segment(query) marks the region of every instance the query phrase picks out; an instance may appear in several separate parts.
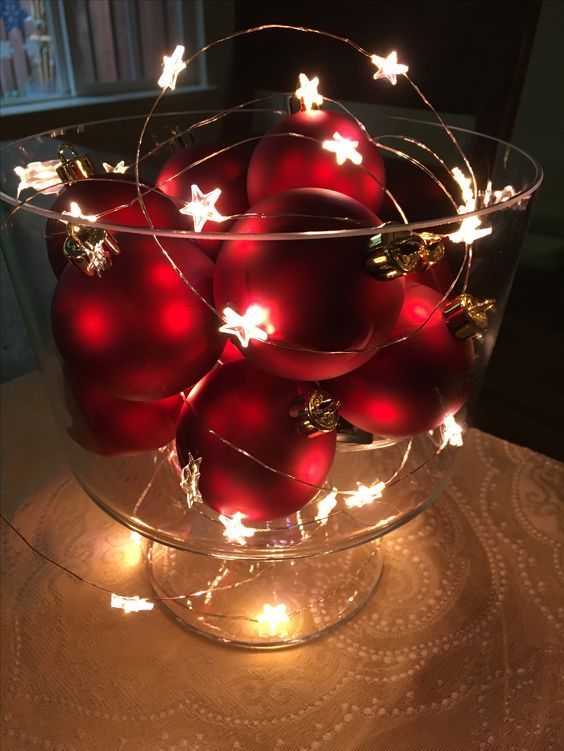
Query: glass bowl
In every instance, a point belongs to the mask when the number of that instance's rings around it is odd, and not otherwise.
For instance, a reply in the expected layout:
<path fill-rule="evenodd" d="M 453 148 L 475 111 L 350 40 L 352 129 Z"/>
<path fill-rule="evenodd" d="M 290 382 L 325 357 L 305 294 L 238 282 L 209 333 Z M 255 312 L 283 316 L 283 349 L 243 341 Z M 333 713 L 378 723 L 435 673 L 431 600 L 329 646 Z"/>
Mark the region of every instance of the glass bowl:
<path fill-rule="evenodd" d="M 378 539 L 413 518 L 439 497 L 451 475 L 498 330 L 529 218 L 532 199 L 543 177 L 538 164 L 527 154 L 505 142 L 467 130 L 450 129 L 474 169 L 478 193 L 463 215 L 455 209 L 464 202 L 464 193 L 452 176 L 452 166 L 466 169 L 459 152 L 441 125 L 406 118 L 376 117 L 366 126 L 384 154 L 390 191 L 399 191 L 409 224 L 402 220 L 391 203 L 382 213 L 383 225 L 294 233 L 274 233 L 252 236 L 270 243 L 335 241 L 341 243 L 360 238 L 369 247 L 388 250 L 399 237 L 420 237 L 426 232 L 444 240 L 443 276 L 437 287 L 445 304 L 466 294 L 479 301 L 495 301 L 495 308 L 487 313 L 487 326 L 472 338 L 473 362 L 466 384 L 464 403 L 442 424 L 413 436 L 381 436 L 359 432 L 346 425 L 338 428 L 335 458 L 326 483 L 305 507 L 291 516 L 256 523 L 243 519 L 243 528 L 230 526 L 206 503 L 189 504 L 181 486 L 173 441 L 161 448 L 128 456 L 101 456 L 80 446 L 71 436 L 73 420 L 62 363 L 51 333 L 51 302 L 57 283 L 46 252 L 44 233 L 47 220 L 69 223 L 67 217 L 52 209 L 55 197 L 47 186 L 19 191 L 20 178 L 13 169 L 57 158 L 59 147 L 68 143 L 98 164 L 132 163 L 144 118 L 136 116 L 70 126 L 22 139 L 3 148 L 2 200 L 4 216 L 2 246 L 73 474 L 84 491 L 111 516 L 150 540 L 146 564 L 158 599 L 184 624 L 213 639 L 249 646 L 273 647 L 308 640 L 354 614 L 375 588 L 381 569 Z M 177 112 L 153 116 L 145 133 L 140 163 L 140 190 L 148 192 L 179 134 L 206 119 L 205 140 L 224 139 L 225 112 Z M 100 219 L 90 223 L 116 237 L 185 238 L 193 241 L 242 239 L 238 233 L 194 230 L 117 225 Z M 288 114 L 283 99 L 268 109 L 229 113 L 232 133 L 239 126 L 239 140 L 258 141 L 267 126 Z M 487 230 L 472 243 L 458 238 L 462 226 Z M 278 618 L 267 608 L 282 606 L 287 617 Z M 448 187 L 447 211 L 437 182 Z M 112 174 L 112 181 L 131 183 L 129 175 Z M 394 338 L 373 349 L 394 347 Z"/>

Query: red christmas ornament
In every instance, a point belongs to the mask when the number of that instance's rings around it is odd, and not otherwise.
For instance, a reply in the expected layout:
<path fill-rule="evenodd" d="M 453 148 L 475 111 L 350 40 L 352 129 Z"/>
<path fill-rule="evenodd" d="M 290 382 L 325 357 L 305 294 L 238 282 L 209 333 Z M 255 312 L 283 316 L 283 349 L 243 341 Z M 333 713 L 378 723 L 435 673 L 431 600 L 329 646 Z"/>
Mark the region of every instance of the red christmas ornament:
<path fill-rule="evenodd" d="M 219 359 L 221 364 L 227 364 L 231 362 L 242 360 L 245 359 L 243 355 L 240 351 L 231 341 L 227 341 L 223 351 Z"/>
<path fill-rule="evenodd" d="M 61 213 L 65 211 L 70 212 L 72 201 L 79 205 L 82 215 L 98 215 L 101 221 L 124 226 L 147 227 L 148 223 L 138 201 L 136 183 L 127 176 L 114 174 L 80 180 L 65 188 L 54 203 L 51 210 Z M 145 206 L 154 226 L 160 229 L 177 229 L 192 230 L 191 221 L 179 212 L 179 207 L 168 197 L 153 188 L 150 192 L 147 186 L 141 186 Z M 58 278 L 67 264 L 67 260 L 63 253 L 63 245 L 67 236 L 67 224 L 57 219 L 47 219 L 45 234 L 49 260 L 55 274 Z"/>
<path fill-rule="evenodd" d="M 113 265 L 99 277 L 88 277 L 70 263 L 63 272 L 56 287 L 52 303 L 52 328 L 55 341 L 64 359 L 80 379 L 118 398 L 143 401 L 168 397 L 192 386 L 215 364 L 225 343 L 225 338 L 219 333 L 217 316 L 189 288 L 170 265 L 152 238 L 119 233 L 121 254 L 115 258 Z M 212 300 L 212 262 L 195 246 L 186 239 L 162 239 L 162 243 L 178 266 L 205 300 Z"/>
<path fill-rule="evenodd" d="M 353 369 L 372 357 L 373 351 L 332 353 L 336 351 L 361 350 L 387 340 L 396 320 L 403 298 L 403 280 L 377 282 L 366 273 L 364 252 L 368 245 L 368 236 L 311 240 L 230 240 L 225 242 L 217 260 L 214 281 L 216 307 L 221 311 L 229 307 L 241 316 L 256 305 L 264 318 L 258 326 L 268 333 L 268 342 L 251 341 L 243 353 L 261 367 L 285 377 L 312 381 L 337 376 Z M 237 233 L 321 231 L 374 226 L 381 222 L 363 205 L 345 195 L 323 189 L 300 189 L 270 197 L 250 209 L 249 214 L 238 221 L 232 231 Z M 253 216 L 256 212 L 273 216 Z M 286 346 L 272 346 L 278 342 Z"/>
<path fill-rule="evenodd" d="M 271 195 L 297 188 L 324 188 L 340 192 L 355 199 L 377 213 L 383 201 L 385 182 L 384 164 L 379 149 L 353 120 L 344 114 L 325 110 L 304 110 L 285 118 L 267 133 L 257 145 L 249 165 L 247 184 L 249 200 L 252 205 Z M 333 141 L 339 148 L 337 134 L 341 137 L 357 143 L 355 150 L 363 159 L 359 166 L 348 158 L 341 164 L 337 163 L 336 153 L 323 147 L 322 142 Z M 296 133 L 307 138 L 282 134 Z"/>
<path fill-rule="evenodd" d="M 441 299 L 441 295 L 432 289 L 419 285 L 406 288 L 405 300 L 394 334 L 394 338 L 412 333 L 431 316 L 429 320 L 418 333 L 401 342 L 382 349 L 368 362 L 357 370 L 342 377 L 327 382 L 326 386 L 333 396 L 341 401 L 341 413 L 344 418 L 364 430 L 386 436 L 406 436 L 433 429 L 443 422 L 446 416 L 455 412 L 461 407 L 468 393 L 474 356 L 472 341 L 457 339 L 448 329 L 442 314 L 442 305 L 432 314 L 433 309 Z"/>
<path fill-rule="evenodd" d="M 117 399 L 93 387 L 80 382 L 65 369 L 65 390 L 66 400 L 73 422 L 67 433 L 83 448 L 103 456 L 117 456 L 132 455 L 160 448 L 170 442 L 174 437 L 183 400 L 179 394 L 160 400 L 144 402 Z"/>
<path fill-rule="evenodd" d="M 177 434 L 177 452 L 182 467 L 188 463 L 189 455 L 201 459 L 199 489 L 205 502 L 220 513 L 231 517 L 238 511 L 251 521 L 272 519 L 294 513 L 315 497 L 318 491 L 303 482 L 322 487 L 330 469 L 335 453 L 336 437 L 335 430 L 311 438 L 300 431 L 295 417 L 289 414 L 300 396 L 313 388 L 260 371 L 245 360 L 228 364 L 211 372 L 190 393 L 188 403 L 182 412 Z M 270 470 L 221 441 L 210 429 L 232 444 L 270 467 L 299 479 L 291 479 Z"/>
<path fill-rule="evenodd" d="M 253 143 L 247 143 L 228 148 L 227 144 L 221 143 L 207 144 L 209 143 L 189 145 L 169 158 L 159 173 L 156 184 L 163 192 L 184 204 L 191 201 L 191 186 L 196 184 L 204 195 L 218 188 L 222 190 L 214 206 L 221 216 L 231 216 L 244 213 L 249 207 L 246 189 L 247 168 L 252 151 Z M 198 240 L 197 244 L 214 260 L 222 241 L 210 240 Z M 219 222 L 206 222 L 202 231 L 215 232 L 228 231 L 235 219 Z M 201 163 L 190 166 L 203 159 Z"/>

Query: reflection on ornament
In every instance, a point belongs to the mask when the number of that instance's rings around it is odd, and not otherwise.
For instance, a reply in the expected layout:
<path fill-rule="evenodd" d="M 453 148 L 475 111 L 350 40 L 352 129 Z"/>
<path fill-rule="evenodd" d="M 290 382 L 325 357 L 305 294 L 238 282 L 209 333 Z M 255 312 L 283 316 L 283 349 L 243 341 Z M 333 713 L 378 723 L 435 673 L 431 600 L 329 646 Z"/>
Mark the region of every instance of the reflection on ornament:
<path fill-rule="evenodd" d="M 342 165 L 347 159 L 357 165 L 361 165 L 363 158 L 356 148 L 359 142 L 348 139 L 335 132 L 333 135 L 333 140 L 326 140 L 322 142 L 322 147 L 327 150 L 335 153 L 337 164 Z"/>
<path fill-rule="evenodd" d="M 104 170 L 108 173 L 123 174 L 129 169 L 129 165 L 125 165 L 125 161 L 121 160 L 114 166 L 106 162 L 102 162 Z"/>
<path fill-rule="evenodd" d="M 453 243 L 465 243 L 469 245 L 481 238 L 491 234 L 493 228 L 489 227 L 478 229 L 481 224 L 481 220 L 475 216 L 474 216 L 464 218 L 457 232 L 446 235 Z"/>
<path fill-rule="evenodd" d="M 63 255 L 89 277 L 96 274 L 100 277 L 112 264 L 111 256 L 120 254 L 120 250 L 115 240 L 106 230 L 72 222 L 64 222 L 68 224 L 67 231 L 67 237 L 63 246 Z M 71 202 L 69 211 L 62 211 L 63 215 L 79 218 L 92 223 L 98 219 L 98 215 L 84 215 L 78 203 Z"/>
<path fill-rule="evenodd" d="M 320 524 L 322 527 L 327 521 L 328 517 L 332 510 L 337 504 L 337 493 L 334 489 L 318 503 L 318 510 L 315 518 Z"/>
<path fill-rule="evenodd" d="M 187 505 L 189 509 L 196 503 L 202 502 L 202 497 L 198 486 L 200 475 L 200 470 L 201 458 L 195 459 L 189 452 L 187 464 L 182 468 L 181 472 L 180 487 L 185 492 Z"/>
<path fill-rule="evenodd" d="M 220 188 L 215 189 L 206 194 L 203 193 L 197 185 L 191 185 L 191 196 L 192 200 L 180 209 L 180 213 L 193 217 L 195 232 L 201 232 L 207 221 L 223 222 L 228 218 L 219 213 L 214 206 L 222 192 Z"/>
<path fill-rule="evenodd" d="M 29 188 L 45 193 L 43 194 L 58 193 L 62 189 L 63 184 L 58 175 L 56 169 L 60 164 L 59 160 L 48 160 L 46 161 L 36 161 L 28 163 L 25 167 L 17 166 L 14 169 L 15 174 L 20 178 L 20 182 L 18 186 L 17 193 L 18 199 L 21 192 Z"/>
<path fill-rule="evenodd" d="M 258 614 L 257 621 L 261 624 L 265 624 L 268 628 L 271 636 L 278 635 L 282 636 L 287 634 L 286 624 L 289 622 L 289 617 L 287 613 L 287 606 L 282 603 L 277 605 L 264 604 L 262 613 Z"/>
<path fill-rule="evenodd" d="M 318 107 L 322 104 L 324 100 L 323 96 L 318 93 L 319 78 L 315 77 L 310 80 L 307 75 L 300 73 L 299 76 L 300 87 L 295 91 L 295 95 L 300 101 L 303 109 L 307 111 L 312 110 L 314 106 Z"/>
<path fill-rule="evenodd" d="M 111 596 L 111 607 L 114 608 L 121 609 L 126 613 L 145 611 L 151 611 L 154 607 L 154 603 L 144 598 L 140 598 L 139 596 L 127 597 L 122 596 L 112 593 Z"/>
<path fill-rule="evenodd" d="M 441 444 L 440 448 L 441 450 L 448 445 L 459 447 L 463 445 L 462 430 L 461 426 L 456 421 L 452 415 L 448 415 L 445 419 L 441 427 Z"/>
<path fill-rule="evenodd" d="M 219 519 L 225 528 L 224 533 L 224 537 L 230 541 L 235 542 L 241 545 L 246 544 L 246 538 L 252 537 L 255 533 L 255 529 L 251 527 L 245 527 L 242 522 L 244 515 L 240 512 L 236 512 L 232 518 L 224 515 L 219 515 Z"/>
<path fill-rule="evenodd" d="M 180 72 L 186 68 L 186 64 L 182 60 L 185 51 L 185 47 L 181 45 L 177 45 L 171 56 L 163 56 L 163 72 L 158 80 L 158 84 L 164 91 L 168 88 L 174 90 L 176 86 L 177 78 Z"/>
<path fill-rule="evenodd" d="M 381 498 L 384 490 L 386 486 L 384 482 L 379 481 L 369 487 L 358 483 L 358 490 L 346 499 L 346 505 L 350 508 L 356 507 L 359 508 L 370 504 L 375 500 Z"/>
<path fill-rule="evenodd" d="M 396 51 L 392 51 L 386 58 L 381 57 L 375 54 L 371 55 L 371 61 L 377 68 L 377 70 L 373 77 L 376 80 L 383 78 L 388 79 L 392 85 L 396 85 L 397 81 L 397 75 L 402 75 L 407 73 L 408 69 L 407 65 L 398 63 L 398 60 Z"/>
<path fill-rule="evenodd" d="M 223 317 L 226 323 L 218 329 L 221 332 L 237 336 L 242 346 L 246 348 L 251 339 L 266 341 L 268 337 L 267 332 L 257 326 L 265 322 L 265 312 L 259 305 L 251 305 L 242 317 L 231 308 L 227 306 L 223 311 Z"/>

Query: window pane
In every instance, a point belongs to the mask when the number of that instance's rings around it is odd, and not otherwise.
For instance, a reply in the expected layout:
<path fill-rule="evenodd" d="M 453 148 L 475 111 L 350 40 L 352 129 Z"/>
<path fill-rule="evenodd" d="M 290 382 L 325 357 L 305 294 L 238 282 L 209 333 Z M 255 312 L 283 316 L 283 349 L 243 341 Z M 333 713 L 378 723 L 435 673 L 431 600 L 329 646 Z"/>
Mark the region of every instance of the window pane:
<path fill-rule="evenodd" d="M 0 0 L 0 88 L 3 103 L 14 103 L 64 94 L 65 88 L 61 79 L 61 70 L 58 71 L 53 20 L 47 0 Z"/>

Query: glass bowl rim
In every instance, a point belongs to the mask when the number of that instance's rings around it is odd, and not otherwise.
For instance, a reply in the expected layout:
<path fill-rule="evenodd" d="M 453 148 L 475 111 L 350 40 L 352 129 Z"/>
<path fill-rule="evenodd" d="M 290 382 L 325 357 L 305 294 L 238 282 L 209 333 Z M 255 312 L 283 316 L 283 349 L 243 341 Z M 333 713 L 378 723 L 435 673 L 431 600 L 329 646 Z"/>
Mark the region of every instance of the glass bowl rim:
<path fill-rule="evenodd" d="M 470 212 L 407 223 L 389 223 L 379 226 L 351 229 L 276 233 L 196 232 L 192 230 L 169 230 L 135 226 L 117 225 L 105 222 L 90 222 L 91 225 L 114 233 L 123 232 L 161 238 L 183 238 L 193 240 L 300 240 L 304 241 L 318 239 L 368 237 L 377 234 L 383 235 L 401 230 L 416 232 L 439 226 L 457 223 L 470 217 L 482 218 L 490 214 L 517 205 L 536 191 L 543 180 L 543 170 L 537 160 L 521 148 L 499 138 L 470 129 L 448 125 L 450 130 L 488 140 L 520 154 L 536 171 L 528 186 L 507 199 Z M 0 155 L 6 156 L 6 152 L 26 142 L 48 136 L 59 136 L 70 130 L 135 120 L 144 121 L 147 115 L 130 115 L 68 125 L 61 128 L 54 128 L 13 141 L 0 147 Z M 0 190 L 0 200 L 13 207 L 15 211 L 22 210 L 49 219 L 67 221 L 61 213 L 30 204 L 20 200 Z M 402 121 L 439 129 L 444 127 L 441 123 L 403 116 L 385 115 L 386 120 Z M 225 110 L 182 110 L 173 112 L 153 113 L 153 119 L 185 115 L 221 113 Z M 250 112 L 265 112 L 272 113 L 272 109 L 254 109 Z M 105 175 L 88 179 L 104 181 Z M 249 110 L 239 112 L 248 114 Z"/>

